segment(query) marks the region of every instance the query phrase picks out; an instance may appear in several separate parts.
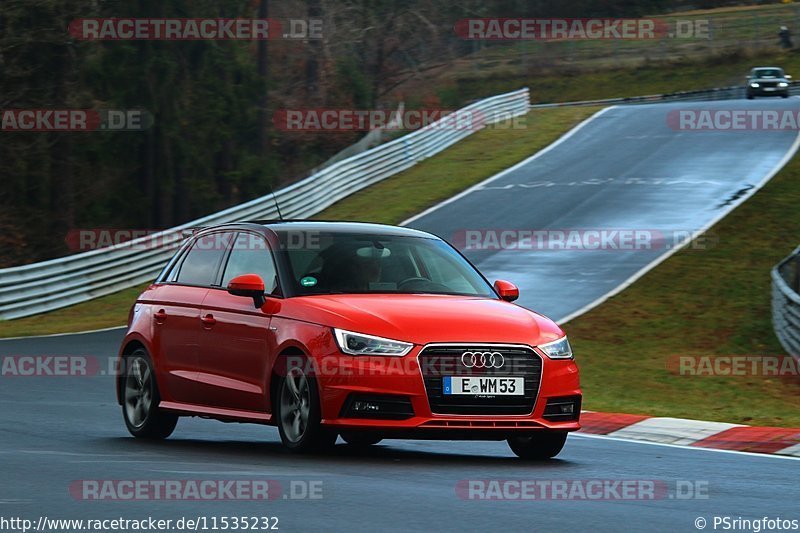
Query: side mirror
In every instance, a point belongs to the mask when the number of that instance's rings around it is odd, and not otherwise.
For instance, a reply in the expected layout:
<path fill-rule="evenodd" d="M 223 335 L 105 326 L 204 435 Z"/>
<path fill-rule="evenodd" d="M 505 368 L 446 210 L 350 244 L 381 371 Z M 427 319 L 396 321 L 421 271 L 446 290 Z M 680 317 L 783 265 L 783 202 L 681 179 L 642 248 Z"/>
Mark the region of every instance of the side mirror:
<path fill-rule="evenodd" d="M 501 280 L 497 280 L 494 284 L 494 288 L 497 293 L 501 299 L 509 302 L 513 302 L 519 298 L 519 289 L 512 283 L 507 281 Z"/>
<path fill-rule="evenodd" d="M 266 303 L 265 292 L 265 285 L 263 280 L 259 275 L 253 274 L 243 274 L 232 279 L 227 286 L 228 293 L 235 296 L 249 297 L 253 299 L 254 304 L 256 308 L 260 308 Z"/>
<path fill-rule="evenodd" d="M 790 75 L 785 75 L 785 79 L 792 79 L 792 76 Z"/>

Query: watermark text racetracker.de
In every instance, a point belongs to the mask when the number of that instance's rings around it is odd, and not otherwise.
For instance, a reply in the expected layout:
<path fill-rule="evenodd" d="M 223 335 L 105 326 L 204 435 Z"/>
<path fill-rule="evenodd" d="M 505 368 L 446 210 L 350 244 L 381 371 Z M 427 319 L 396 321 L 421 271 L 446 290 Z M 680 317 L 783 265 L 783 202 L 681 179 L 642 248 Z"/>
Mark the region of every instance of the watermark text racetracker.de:
<path fill-rule="evenodd" d="M 5 377 L 87 377 L 101 375 L 119 375 L 119 364 L 117 358 L 108 358 L 108 369 L 102 369 L 101 359 L 95 356 L 71 355 L 5 355 L 0 363 L 0 376 Z"/>
<path fill-rule="evenodd" d="M 0 114 L 0 131 L 5 132 L 81 132 L 104 131 L 141 131 L 150 127 L 153 123 L 153 117 L 148 111 L 140 109 L 103 109 L 99 110 L 89 109 L 1 109 Z"/>
<path fill-rule="evenodd" d="M 667 125 L 675 131 L 698 132 L 726 132 L 749 131 L 777 132 L 786 131 L 796 132 L 800 130 L 800 111 L 793 109 L 683 109 L 673 110 L 667 113 Z"/>
<path fill-rule="evenodd" d="M 84 479 L 71 482 L 68 491 L 75 500 L 86 501 L 229 501 L 305 500 L 320 500 L 324 498 L 324 485 L 322 480 L 238 479 Z"/>
<path fill-rule="evenodd" d="M 464 500 L 513 501 L 644 501 L 676 499 L 681 500 L 706 500 L 710 498 L 709 482 L 704 480 L 681 480 L 671 481 L 650 479 L 464 479 L 457 482 L 455 489 L 457 497 Z"/>
<path fill-rule="evenodd" d="M 665 230 L 629 228 L 545 229 L 466 229 L 456 231 L 451 237 L 450 242 L 461 251 L 621 251 L 619 252 L 666 250 L 687 246 L 694 250 L 707 250 L 714 246 L 718 240 L 715 235 L 708 233 L 696 235 L 691 230 Z"/>
<path fill-rule="evenodd" d="M 281 39 L 296 40 L 323 39 L 323 20 L 316 18 L 305 19 L 223 18 L 85 18 L 72 21 L 68 29 L 70 35 L 77 40 L 101 40 L 110 41 L 147 40 L 178 41 L 183 40 L 264 40 Z"/>
<path fill-rule="evenodd" d="M 671 38 L 686 39 L 710 39 L 711 29 L 709 20 L 679 20 L 673 23 L 660 19 L 585 18 L 469 18 L 460 20 L 455 23 L 454 30 L 457 36 L 466 40 L 539 40 L 543 41 L 564 40 L 647 40 Z"/>
<path fill-rule="evenodd" d="M 388 131 L 402 131 L 426 129 L 439 130 L 477 131 L 487 127 L 495 129 L 527 129 L 527 122 L 524 115 L 517 116 L 509 112 L 487 112 L 476 110 L 417 109 L 400 111 L 381 109 L 279 109 L 273 115 L 273 123 L 277 129 L 289 132 L 333 132 L 381 130 Z"/>
<path fill-rule="evenodd" d="M 203 228 L 158 229 L 92 228 L 70 229 L 65 238 L 68 248 L 73 251 L 87 251 L 119 246 L 129 250 L 176 249 Z M 320 250 L 322 245 L 321 234 L 315 231 L 289 231 L 284 232 L 285 237 L 280 242 L 280 249 L 299 250 Z M 226 250 L 230 244 L 227 234 L 212 233 L 197 237 L 194 241 L 194 246 L 201 251 Z M 242 234 L 237 235 L 236 246 L 238 251 L 264 252 L 270 249 L 263 237 L 251 234 Z"/>
<path fill-rule="evenodd" d="M 750 376 L 771 377 L 800 377 L 800 361 L 788 355 L 755 355 L 674 355 L 667 359 L 667 370 L 676 375 L 694 377 L 746 377 Z"/>

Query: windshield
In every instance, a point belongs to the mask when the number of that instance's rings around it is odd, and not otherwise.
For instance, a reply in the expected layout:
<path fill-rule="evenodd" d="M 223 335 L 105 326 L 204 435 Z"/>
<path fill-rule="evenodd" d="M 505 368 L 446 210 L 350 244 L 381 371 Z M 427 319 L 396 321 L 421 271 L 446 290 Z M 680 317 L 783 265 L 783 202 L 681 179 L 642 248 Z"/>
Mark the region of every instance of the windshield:
<path fill-rule="evenodd" d="M 757 78 L 783 78 L 783 71 L 780 69 L 760 69 L 754 71 L 754 76 Z"/>
<path fill-rule="evenodd" d="M 480 274 L 459 254 L 444 242 L 438 240 L 418 237 L 352 234 L 339 232 L 285 231 L 278 234 L 293 277 L 294 292 L 299 295 L 380 293 L 425 294 L 444 294 L 495 297 L 493 290 Z"/>

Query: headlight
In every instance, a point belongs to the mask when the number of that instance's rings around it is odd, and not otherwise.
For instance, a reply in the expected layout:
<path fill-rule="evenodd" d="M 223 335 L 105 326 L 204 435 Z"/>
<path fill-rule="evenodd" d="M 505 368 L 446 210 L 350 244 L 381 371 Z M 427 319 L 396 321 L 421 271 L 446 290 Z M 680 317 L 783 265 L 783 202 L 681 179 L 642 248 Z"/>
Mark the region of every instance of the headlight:
<path fill-rule="evenodd" d="M 780 82 L 779 85 L 779 87 L 783 88 L 788 87 L 788 83 L 784 82 Z"/>
<path fill-rule="evenodd" d="M 752 83 L 749 85 L 753 88 L 758 88 L 760 86 L 759 83 Z"/>
<path fill-rule="evenodd" d="M 413 344 L 405 342 L 364 334 L 362 334 L 334 328 L 334 332 L 337 343 L 342 352 L 352 355 L 375 355 L 400 357 L 405 355 L 413 349 Z"/>
<path fill-rule="evenodd" d="M 551 359 L 573 359 L 572 349 L 566 336 L 556 341 L 555 341 L 537 346 Z"/>

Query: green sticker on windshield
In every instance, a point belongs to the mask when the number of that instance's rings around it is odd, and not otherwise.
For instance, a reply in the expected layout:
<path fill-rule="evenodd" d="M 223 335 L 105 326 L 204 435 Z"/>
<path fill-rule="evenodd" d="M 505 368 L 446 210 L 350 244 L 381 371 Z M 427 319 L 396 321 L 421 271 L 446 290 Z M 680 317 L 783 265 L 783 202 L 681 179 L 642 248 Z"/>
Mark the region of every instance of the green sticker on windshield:
<path fill-rule="evenodd" d="M 304 277 L 300 280 L 300 284 L 304 287 L 313 287 L 317 285 L 318 281 L 315 277 L 309 276 L 305 277 Z"/>

